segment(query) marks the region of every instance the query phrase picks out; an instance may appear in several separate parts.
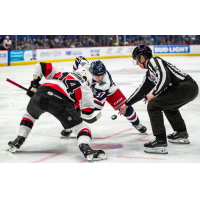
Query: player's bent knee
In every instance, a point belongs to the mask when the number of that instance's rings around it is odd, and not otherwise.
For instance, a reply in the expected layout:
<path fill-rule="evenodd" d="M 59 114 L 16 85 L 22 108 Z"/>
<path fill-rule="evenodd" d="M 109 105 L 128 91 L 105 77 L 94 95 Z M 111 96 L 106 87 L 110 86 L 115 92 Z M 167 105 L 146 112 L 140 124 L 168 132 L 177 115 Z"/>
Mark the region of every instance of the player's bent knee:
<path fill-rule="evenodd" d="M 75 133 L 77 136 L 82 130 L 86 130 L 86 131 L 91 133 L 91 129 L 90 128 L 86 123 L 82 122 L 81 123 L 71 128 L 74 134 Z"/>
<path fill-rule="evenodd" d="M 23 116 L 23 118 L 26 118 L 34 122 L 38 119 L 33 118 L 29 113 L 30 112 L 26 111 Z"/>

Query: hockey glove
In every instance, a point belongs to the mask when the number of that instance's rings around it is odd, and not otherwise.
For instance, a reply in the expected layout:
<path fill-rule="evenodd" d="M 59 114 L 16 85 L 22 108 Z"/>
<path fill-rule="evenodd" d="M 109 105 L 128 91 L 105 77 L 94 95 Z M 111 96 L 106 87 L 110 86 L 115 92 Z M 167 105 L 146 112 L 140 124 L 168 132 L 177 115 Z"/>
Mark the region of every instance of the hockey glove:
<path fill-rule="evenodd" d="M 31 81 L 30 87 L 28 88 L 29 92 L 28 90 L 26 94 L 30 97 L 32 97 L 34 95 L 37 90 L 37 88 L 42 84 L 39 84 L 40 79 L 41 80 L 38 76 L 38 79 L 33 79 L 35 80 Z"/>

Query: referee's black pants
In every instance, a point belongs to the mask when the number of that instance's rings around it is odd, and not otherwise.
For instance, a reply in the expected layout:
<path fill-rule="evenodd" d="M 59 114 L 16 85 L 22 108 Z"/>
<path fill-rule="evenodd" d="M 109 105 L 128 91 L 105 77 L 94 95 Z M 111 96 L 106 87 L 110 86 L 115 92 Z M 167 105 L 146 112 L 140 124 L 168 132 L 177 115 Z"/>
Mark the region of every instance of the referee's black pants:
<path fill-rule="evenodd" d="M 170 87 L 165 91 L 155 98 L 150 101 L 147 108 L 150 119 L 151 124 L 154 136 L 159 139 L 166 139 L 166 132 L 164 124 L 163 113 L 161 112 L 164 112 L 166 116 L 174 131 L 187 131 L 186 126 L 184 121 L 179 111 L 179 108 L 188 103 L 196 98 L 199 92 L 199 89 L 197 83 L 189 76 L 187 76 L 185 80 L 179 83 L 178 85 Z"/>

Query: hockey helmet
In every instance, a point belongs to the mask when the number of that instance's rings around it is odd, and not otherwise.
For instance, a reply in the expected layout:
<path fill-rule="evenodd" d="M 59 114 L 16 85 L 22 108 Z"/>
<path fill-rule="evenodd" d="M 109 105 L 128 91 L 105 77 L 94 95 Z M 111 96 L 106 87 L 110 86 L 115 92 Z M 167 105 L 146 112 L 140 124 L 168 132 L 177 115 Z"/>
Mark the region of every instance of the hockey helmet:
<path fill-rule="evenodd" d="M 86 83 L 86 85 L 90 86 L 92 82 L 92 77 L 90 73 L 86 68 L 83 67 L 78 69 L 75 71 L 75 75 L 76 74 L 84 79 Z"/>
<path fill-rule="evenodd" d="M 90 67 L 90 71 L 93 76 L 101 76 L 105 74 L 106 72 L 106 68 L 104 64 L 100 60 L 92 62 Z"/>
<path fill-rule="evenodd" d="M 151 58 L 152 56 L 152 52 L 151 48 L 145 45 L 140 45 L 138 46 L 133 50 L 132 55 L 133 60 L 137 60 L 136 59 L 139 61 L 140 60 L 140 56 L 143 55 L 145 59 Z"/>

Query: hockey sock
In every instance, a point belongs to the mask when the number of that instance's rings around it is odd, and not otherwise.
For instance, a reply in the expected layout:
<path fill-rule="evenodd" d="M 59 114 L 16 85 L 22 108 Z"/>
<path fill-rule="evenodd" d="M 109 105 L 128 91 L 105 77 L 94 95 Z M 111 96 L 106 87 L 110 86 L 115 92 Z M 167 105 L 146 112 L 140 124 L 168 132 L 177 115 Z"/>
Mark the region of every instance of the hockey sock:
<path fill-rule="evenodd" d="M 18 131 L 18 135 L 27 138 L 29 134 L 30 133 L 35 121 L 37 120 L 35 119 L 26 111 L 26 112 L 23 117 L 21 121 L 20 126 Z"/>
<path fill-rule="evenodd" d="M 129 120 L 132 125 L 138 125 L 139 123 L 139 119 L 137 115 L 132 106 L 129 106 L 126 111 L 125 115 L 124 116 Z"/>
<path fill-rule="evenodd" d="M 77 138 L 78 142 L 78 146 L 83 143 L 88 144 L 90 147 L 92 138 L 90 130 L 86 128 L 85 128 L 83 129 L 78 133 Z"/>

